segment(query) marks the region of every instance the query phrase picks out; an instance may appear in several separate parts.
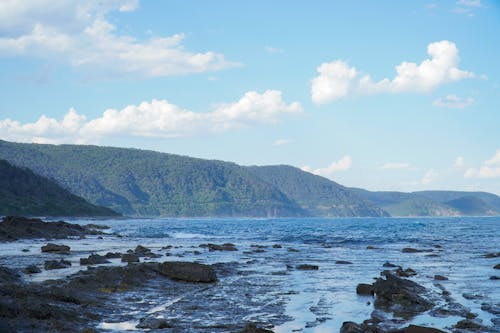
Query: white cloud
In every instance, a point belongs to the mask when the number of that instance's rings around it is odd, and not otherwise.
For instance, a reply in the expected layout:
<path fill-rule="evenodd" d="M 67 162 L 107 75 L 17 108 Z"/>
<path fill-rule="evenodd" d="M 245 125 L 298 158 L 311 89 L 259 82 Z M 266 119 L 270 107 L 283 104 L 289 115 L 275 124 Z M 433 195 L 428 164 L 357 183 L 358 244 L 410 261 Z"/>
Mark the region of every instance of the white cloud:
<path fill-rule="evenodd" d="M 464 165 L 464 157 L 460 156 L 459 156 L 455 159 L 454 163 L 454 167 L 457 168 L 462 168 Z"/>
<path fill-rule="evenodd" d="M 299 114 L 303 111 L 298 101 L 288 104 L 284 102 L 281 91 L 269 90 L 261 94 L 253 91 L 245 93 L 243 97 L 236 102 L 232 103 L 219 104 L 212 112 L 198 113 L 183 109 L 164 100 L 154 100 L 136 105 L 129 105 L 121 110 L 111 109 L 106 110 L 99 118 L 91 119 L 77 113 L 73 108 L 61 120 L 41 116 L 36 122 L 24 124 L 10 119 L 0 120 L 0 139 L 24 142 L 53 143 L 98 143 L 103 137 L 120 136 L 129 136 L 166 138 L 192 136 L 199 134 L 215 133 L 232 129 L 262 124 L 277 123 L 283 116 Z"/>
<path fill-rule="evenodd" d="M 498 149 L 493 157 L 483 162 L 481 166 L 477 168 L 470 168 L 465 171 L 464 176 L 466 178 L 500 178 L 500 149 Z"/>
<path fill-rule="evenodd" d="M 138 1 L 134 0 L 87 1 L 83 2 L 64 0 L 38 0 L 29 2 L 8 0 L 0 3 L 0 55 L 9 56 L 33 56 L 49 59 L 57 59 L 76 67 L 84 67 L 102 75 L 119 75 L 145 77 L 154 77 L 206 72 L 218 70 L 239 65 L 225 60 L 222 54 L 213 52 L 195 53 L 185 50 L 182 44 L 185 35 L 181 33 L 166 37 L 151 37 L 146 40 L 139 40 L 131 36 L 117 33 L 117 28 L 106 19 L 106 14 L 112 11 L 134 11 L 138 6 Z"/>
<path fill-rule="evenodd" d="M 392 79 L 386 78 L 376 82 L 367 74 L 363 75 L 354 67 L 349 66 L 346 62 L 339 60 L 322 64 L 317 68 L 318 76 L 311 81 L 311 96 L 313 103 L 322 104 L 351 95 L 386 93 L 417 92 L 427 92 L 445 83 L 475 77 L 474 73 L 457 68 L 459 62 L 458 49 L 453 42 L 445 40 L 427 45 L 427 52 L 430 57 L 419 64 L 405 61 L 395 67 L 397 75 Z"/>
<path fill-rule="evenodd" d="M 460 0 L 456 2 L 458 3 L 456 4 L 461 5 L 469 7 L 481 7 L 482 5 L 480 0 Z"/>
<path fill-rule="evenodd" d="M 325 168 L 313 169 L 309 166 L 305 166 L 301 168 L 304 171 L 312 173 L 318 175 L 326 177 L 330 177 L 335 173 L 339 171 L 345 171 L 350 169 L 352 165 L 352 158 L 347 155 L 343 157 L 338 161 L 335 161 Z"/>
<path fill-rule="evenodd" d="M 279 139 L 275 141 L 274 141 L 273 145 L 278 146 L 286 145 L 290 144 L 295 143 L 295 140 L 285 139 Z"/>
<path fill-rule="evenodd" d="M 423 185 L 427 185 L 434 181 L 438 174 L 434 169 L 429 169 L 425 174 L 421 181 L 421 182 Z"/>
<path fill-rule="evenodd" d="M 271 54 L 284 53 L 284 49 L 268 46 L 265 47 L 266 52 L 267 52 Z"/>
<path fill-rule="evenodd" d="M 438 99 L 433 102 L 433 106 L 440 107 L 456 109 L 463 109 L 473 104 L 474 103 L 474 99 L 472 97 L 462 98 L 452 94 Z"/>
<path fill-rule="evenodd" d="M 410 166 L 410 164 L 408 163 L 386 163 L 380 168 L 383 169 L 408 169 Z"/>

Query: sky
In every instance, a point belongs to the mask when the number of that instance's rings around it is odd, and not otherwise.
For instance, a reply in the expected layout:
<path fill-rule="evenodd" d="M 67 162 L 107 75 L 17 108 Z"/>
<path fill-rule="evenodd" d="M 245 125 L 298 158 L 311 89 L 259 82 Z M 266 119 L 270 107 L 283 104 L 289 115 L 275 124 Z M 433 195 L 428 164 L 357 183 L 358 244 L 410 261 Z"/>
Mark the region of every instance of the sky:
<path fill-rule="evenodd" d="M 158 1 L 118 0 L 100 1 L 34 0 L 30 1 L 0 0 L 0 139 L 17 142 L 89 144 L 147 149 L 202 158 L 230 161 L 245 165 L 289 164 L 328 178 L 347 186 L 378 190 L 479 190 L 500 194 L 500 2 L 492 0 L 414 1 L 202 1 L 174 0 Z"/>

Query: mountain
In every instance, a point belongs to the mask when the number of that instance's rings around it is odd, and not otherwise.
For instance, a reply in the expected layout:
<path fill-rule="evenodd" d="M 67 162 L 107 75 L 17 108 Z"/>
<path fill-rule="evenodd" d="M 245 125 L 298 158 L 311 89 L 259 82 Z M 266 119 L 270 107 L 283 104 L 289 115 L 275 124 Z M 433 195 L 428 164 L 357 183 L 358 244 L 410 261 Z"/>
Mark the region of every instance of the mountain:
<path fill-rule="evenodd" d="M 477 216 L 500 215 L 500 197 L 490 193 L 482 192 L 446 191 L 424 191 L 407 193 L 405 192 L 373 192 L 362 189 L 350 189 L 358 195 L 366 200 L 383 209 L 393 216 Z"/>
<path fill-rule="evenodd" d="M 163 153 L 133 149 L 76 145 L 50 145 L 13 143 L 0 140 L 0 157 L 15 165 L 29 168 L 39 174 L 57 181 L 59 185 L 95 204 L 111 208 L 127 216 L 252 216 L 256 217 L 345 216 L 384 216 L 384 212 L 354 195 L 347 189 L 324 178 L 312 175 L 295 168 L 284 166 L 267 168 L 243 167 L 233 163 L 200 159 Z"/>
<path fill-rule="evenodd" d="M 100 207 L 90 204 L 82 198 L 75 196 L 52 181 L 44 177 L 35 174 L 29 169 L 16 167 L 4 160 L 0 160 L 0 215 L 19 215 L 42 216 L 117 216 L 120 215 L 108 208 Z"/>
<path fill-rule="evenodd" d="M 294 167 L 285 165 L 277 166 L 253 166 L 248 168 L 260 178 L 277 188 L 289 198 L 296 202 L 312 216 L 389 216 L 386 212 L 371 203 L 364 200 L 359 197 L 352 191 L 341 185 L 323 177 L 317 176 Z"/>

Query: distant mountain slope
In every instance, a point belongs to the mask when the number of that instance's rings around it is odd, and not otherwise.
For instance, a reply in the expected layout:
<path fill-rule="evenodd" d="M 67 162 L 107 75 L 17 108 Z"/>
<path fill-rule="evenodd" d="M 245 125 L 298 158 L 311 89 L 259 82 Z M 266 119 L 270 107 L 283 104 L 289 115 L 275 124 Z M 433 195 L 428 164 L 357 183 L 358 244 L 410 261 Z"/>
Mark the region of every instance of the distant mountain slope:
<path fill-rule="evenodd" d="M 13 166 L 4 160 L 0 160 L 0 215 L 18 215 L 41 216 L 116 216 L 120 215 L 108 208 L 95 206 L 89 203 L 82 198 L 75 196 L 52 181 L 41 176 L 35 174 L 30 170 Z"/>
<path fill-rule="evenodd" d="M 500 197 L 490 193 L 482 192 L 442 191 L 424 191 L 408 193 L 402 192 L 372 192 L 362 189 L 351 189 L 360 196 L 385 210 L 392 216 L 477 216 L 500 215 Z"/>
<path fill-rule="evenodd" d="M 40 174 L 54 179 L 62 186 L 96 204 L 105 206 L 127 215 L 136 216 L 301 216 L 307 214 L 302 208 L 273 186 L 260 179 L 247 169 L 232 163 L 206 160 L 142 150 L 92 146 L 23 144 L 0 141 L 0 157 L 8 160 L 13 164 L 30 168 Z"/>
<path fill-rule="evenodd" d="M 359 197 L 347 188 L 323 177 L 317 176 L 294 167 L 285 165 L 277 166 L 253 166 L 248 168 L 259 177 L 277 188 L 290 198 L 296 202 L 311 215 L 316 216 L 389 216 L 386 212 Z"/>

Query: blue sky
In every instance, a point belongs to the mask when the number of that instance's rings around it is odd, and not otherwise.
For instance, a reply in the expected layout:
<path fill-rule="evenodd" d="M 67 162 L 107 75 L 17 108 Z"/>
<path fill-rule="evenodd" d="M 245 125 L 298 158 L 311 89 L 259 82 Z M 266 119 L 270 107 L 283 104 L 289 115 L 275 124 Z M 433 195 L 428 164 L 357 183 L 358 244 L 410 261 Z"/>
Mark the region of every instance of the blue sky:
<path fill-rule="evenodd" d="M 477 190 L 500 193 L 500 5 L 497 1 L 475 0 L 443 1 L 152 1 L 120 0 L 82 2 L 59 0 L 15 1 L 0 1 L 0 139 L 22 142 L 95 144 L 140 148 L 251 165 L 290 164 L 329 178 L 345 185 L 371 189 L 411 191 L 429 189 Z"/>

